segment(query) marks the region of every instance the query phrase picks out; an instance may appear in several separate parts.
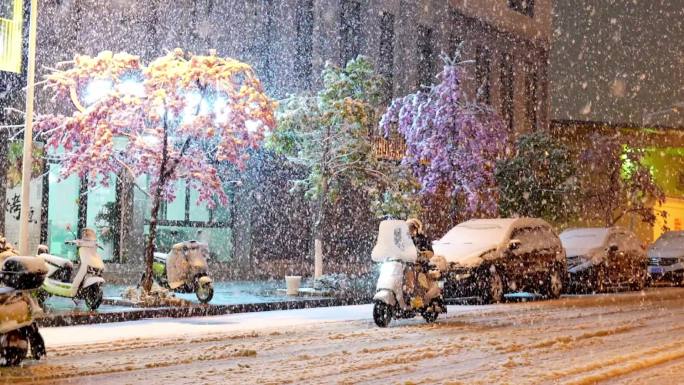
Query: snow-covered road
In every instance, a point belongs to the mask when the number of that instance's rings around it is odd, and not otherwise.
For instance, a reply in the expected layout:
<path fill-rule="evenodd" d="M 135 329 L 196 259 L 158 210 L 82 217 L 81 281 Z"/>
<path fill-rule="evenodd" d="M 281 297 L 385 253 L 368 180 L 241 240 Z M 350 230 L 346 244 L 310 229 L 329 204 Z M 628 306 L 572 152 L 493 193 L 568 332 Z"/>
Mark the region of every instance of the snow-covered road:
<path fill-rule="evenodd" d="M 85 384 L 314 384 L 318 383 L 359 384 L 437 384 L 582 384 L 605 383 L 636 384 L 684 384 L 684 289 L 662 288 L 633 293 L 564 298 L 559 300 L 480 306 L 450 306 L 448 316 L 429 326 L 420 319 L 393 322 L 388 329 L 379 329 L 372 323 L 370 305 L 231 315 L 189 319 L 166 319 L 113 324 L 41 329 L 49 349 L 45 361 L 27 363 L 23 368 L 0 368 L 0 383 Z"/>

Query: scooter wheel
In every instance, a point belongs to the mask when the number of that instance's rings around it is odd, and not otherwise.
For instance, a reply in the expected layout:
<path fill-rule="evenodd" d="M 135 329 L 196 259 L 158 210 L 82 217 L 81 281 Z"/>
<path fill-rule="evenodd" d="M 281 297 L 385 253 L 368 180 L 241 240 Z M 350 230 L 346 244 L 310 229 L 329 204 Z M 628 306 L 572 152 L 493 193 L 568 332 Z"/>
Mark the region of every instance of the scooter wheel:
<path fill-rule="evenodd" d="M 205 304 L 211 301 L 212 297 L 213 299 L 214 291 L 213 286 L 209 285 L 202 287 L 199 284 L 196 289 L 196 296 L 199 302 Z"/>
<path fill-rule="evenodd" d="M 27 354 L 27 350 L 19 348 L 13 347 L 3 349 L 2 355 L 5 359 L 4 366 L 17 366 L 26 358 Z"/>
<path fill-rule="evenodd" d="M 392 310 L 390 306 L 385 303 L 381 301 L 376 301 L 374 305 L 373 312 L 373 317 L 375 324 L 379 327 L 387 327 L 392 319 Z"/>
<path fill-rule="evenodd" d="M 28 351 L 28 342 L 21 332 L 18 330 L 14 330 L 6 334 L 0 336 L 0 355 L 4 360 L 3 366 L 17 366 L 26 358 Z"/>
<path fill-rule="evenodd" d="M 99 307 L 103 300 L 103 292 L 102 285 L 98 284 L 95 284 L 90 286 L 85 289 L 84 297 L 87 307 L 91 310 L 95 310 Z"/>

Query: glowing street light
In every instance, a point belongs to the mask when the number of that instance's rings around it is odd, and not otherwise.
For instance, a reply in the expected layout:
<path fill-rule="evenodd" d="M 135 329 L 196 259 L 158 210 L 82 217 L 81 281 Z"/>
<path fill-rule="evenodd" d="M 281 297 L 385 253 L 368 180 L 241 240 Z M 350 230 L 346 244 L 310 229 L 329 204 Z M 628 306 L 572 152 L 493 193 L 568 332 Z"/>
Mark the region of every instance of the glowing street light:
<path fill-rule="evenodd" d="M 113 81 L 106 79 L 96 79 L 87 84 L 83 99 L 86 105 L 91 105 L 102 99 L 111 93 L 113 89 Z"/>

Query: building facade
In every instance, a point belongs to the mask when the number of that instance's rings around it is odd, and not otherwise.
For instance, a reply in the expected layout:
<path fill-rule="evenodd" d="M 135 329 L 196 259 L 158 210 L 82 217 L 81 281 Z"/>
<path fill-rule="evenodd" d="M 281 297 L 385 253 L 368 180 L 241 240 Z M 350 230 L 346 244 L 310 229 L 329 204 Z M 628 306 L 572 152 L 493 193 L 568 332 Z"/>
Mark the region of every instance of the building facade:
<path fill-rule="evenodd" d="M 39 74 L 77 54 L 94 55 L 103 50 L 124 51 L 138 55 L 148 61 L 177 46 L 199 54 L 215 48 L 220 55 L 234 57 L 252 65 L 271 96 L 277 99 L 292 93 L 315 90 L 321 83 L 320 73 L 326 63 L 341 65 L 359 55 L 367 55 L 388 81 L 387 100 L 413 92 L 435 81 L 441 67 L 441 54 L 453 55 L 460 46 L 462 58 L 473 61 L 467 67 L 466 91 L 472 97 L 493 105 L 505 119 L 508 130 L 514 133 L 547 128 L 549 123 L 548 59 L 550 46 L 552 5 L 550 0 L 422 0 L 264 0 L 242 1 L 186 0 L 169 2 L 154 0 L 142 4 L 128 0 L 52 0 L 39 3 L 38 64 Z M 142 253 L 142 241 L 145 231 L 146 196 L 129 183 L 115 182 L 112 187 L 87 190 L 85 182 L 75 177 L 60 180 L 58 166 L 49 164 L 43 180 L 43 203 L 47 208 L 43 220 L 44 234 L 42 240 L 58 250 L 74 229 L 91 226 L 114 231 L 114 236 L 102 234 L 108 241 L 107 258 L 113 261 L 137 259 Z M 258 222 L 268 213 L 267 200 L 287 193 L 287 186 L 278 186 L 276 182 L 259 186 L 244 180 L 232 187 L 233 206 L 224 210 L 212 211 L 195 205 L 195 192 L 178 185 L 176 200 L 163 207 L 162 236 L 169 242 L 199 235 L 207 240 L 219 259 L 251 259 L 255 249 L 253 236 L 264 223 Z M 44 114 L 64 108 L 51 102 L 47 94 L 38 94 L 37 110 Z M 286 227 L 294 229 L 277 235 L 278 239 L 306 238 L 309 234 L 295 229 L 301 225 L 291 218 Z M 123 213 L 121 217 L 107 217 L 110 210 Z M 301 241 L 291 245 L 293 253 L 302 247 Z M 297 170 L 269 170 L 290 175 Z"/>

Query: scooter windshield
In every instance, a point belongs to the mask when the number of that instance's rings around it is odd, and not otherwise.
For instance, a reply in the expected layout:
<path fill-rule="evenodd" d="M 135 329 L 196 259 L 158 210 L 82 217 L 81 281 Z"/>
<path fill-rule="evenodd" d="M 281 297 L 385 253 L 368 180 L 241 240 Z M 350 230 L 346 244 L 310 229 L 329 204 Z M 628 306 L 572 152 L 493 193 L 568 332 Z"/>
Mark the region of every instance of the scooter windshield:
<path fill-rule="evenodd" d="M 206 272 L 208 268 L 207 262 L 201 250 L 190 250 L 187 255 L 187 261 L 194 273 L 202 272 Z"/>

